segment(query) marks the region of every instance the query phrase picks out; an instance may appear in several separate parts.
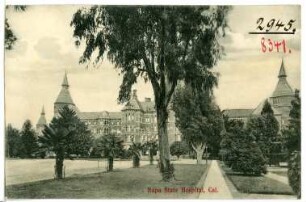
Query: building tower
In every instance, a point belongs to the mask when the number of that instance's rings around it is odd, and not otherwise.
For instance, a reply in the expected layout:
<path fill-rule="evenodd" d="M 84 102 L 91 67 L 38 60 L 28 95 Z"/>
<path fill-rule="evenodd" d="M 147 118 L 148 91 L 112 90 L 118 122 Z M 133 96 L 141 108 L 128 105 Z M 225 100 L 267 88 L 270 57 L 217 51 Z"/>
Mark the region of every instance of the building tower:
<path fill-rule="evenodd" d="M 271 97 L 270 98 L 270 103 L 271 103 L 273 108 L 274 108 L 282 114 L 282 121 L 281 125 L 284 126 L 288 124 L 290 109 L 291 111 L 291 101 L 296 98 L 295 97 L 294 91 L 293 91 L 286 78 L 287 77 L 284 64 L 284 63 L 283 59 L 282 61 L 278 76 L 279 79 L 275 89 Z"/>
<path fill-rule="evenodd" d="M 125 137 L 125 142 L 130 143 L 131 141 L 132 140 L 137 143 L 141 142 L 140 136 L 142 135 L 141 124 L 143 117 L 143 110 L 141 105 L 137 97 L 137 91 L 133 90 L 132 96 L 130 100 L 125 106 L 122 110 L 122 120 L 121 118 L 122 130 L 123 134 Z"/>
<path fill-rule="evenodd" d="M 75 110 L 77 113 L 78 111 L 73 101 L 69 91 L 69 86 L 66 72 L 65 72 L 62 84 L 62 88 L 54 104 L 54 116 L 58 116 L 59 114 L 59 110 L 65 106 L 68 106 Z"/>
<path fill-rule="evenodd" d="M 36 125 L 36 129 L 38 136 L 41 136 L 42 134 L 42 130 L 43 132 L 44 127 L 47 123 L 45 116 L 44 105 L 42 108 L 42 111 L 39 119 Z"/>

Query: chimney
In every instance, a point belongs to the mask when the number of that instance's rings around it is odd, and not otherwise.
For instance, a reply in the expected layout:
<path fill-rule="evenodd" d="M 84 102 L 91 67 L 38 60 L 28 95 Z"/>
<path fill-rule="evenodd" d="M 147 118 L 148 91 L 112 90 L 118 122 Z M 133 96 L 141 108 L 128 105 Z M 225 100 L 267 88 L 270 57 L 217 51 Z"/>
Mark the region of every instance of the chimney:
<path fill-rule="evenodd" d="M 145 101 L 146 102 L 151 102 L 151 98 L 147 98 L 146 96 Z"/>

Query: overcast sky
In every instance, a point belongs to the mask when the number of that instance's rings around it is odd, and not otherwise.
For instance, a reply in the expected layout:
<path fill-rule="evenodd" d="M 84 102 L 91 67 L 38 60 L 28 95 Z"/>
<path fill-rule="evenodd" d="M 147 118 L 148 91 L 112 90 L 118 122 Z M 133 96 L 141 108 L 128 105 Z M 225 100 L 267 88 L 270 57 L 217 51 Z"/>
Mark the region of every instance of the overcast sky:
<path fill-rule="evenodd" d="M 77 64 L 83 49 L 77 49 L 74 45 L 70 23 L 73 14 L 77 10 L 78 6 L 29 6 L 26 12 L 13 12 L 9 10 L 6 14 L 11 26 L 18 38 L 17 42 L 13 50 L 5 52 L 5 95 L 6 123 L 11 123 L 16 127 L 20 128 L 25 120 L 30 119 L 35 125 L 38 119 L 43 105 L 45 106 L 47 120 L 50 121 L 53 115 L 53 104 L 60 90 L 64 72 L 67 71 L 70 88 L 70 92 L 75 103 L 81 111 L 120 111 L 123 107 L 117 104 L 117 97 L 122 78 L 110 63 L 106 61 L 98 69 L 86 69 L 84 65 Z M 229 29 L 226 36 L 222 41 L 226 54 L 214 69 L 220 73 L 219 86 L 215 90 L 216 99 L 221 109 L 238 108 L 254 108 L 264 99 L 271 95 L 277 83 L 277 77 L 282 57 L 284 60 L 289 82 L 293 88 L 300 88 L 300 7 L 294 6 L 235 6 L 229 16 Z M 275 53 L 262 53 L 260 43 L 261 35 L 249 35 L 248 31 L 255 31 L 256 21 L 259 17 L 280 19 L 285 22 L 291 19 L 295 19 L 296 35 L 265 35 L 265 37 L 277 40 L 286 39 L 287 45 L 292 50 L 291 54 Z M 142 100 L 146 97 L 154 97 L 150 84 L 144 84 L 140 79 L 136 87 L 139 99 Z"/>

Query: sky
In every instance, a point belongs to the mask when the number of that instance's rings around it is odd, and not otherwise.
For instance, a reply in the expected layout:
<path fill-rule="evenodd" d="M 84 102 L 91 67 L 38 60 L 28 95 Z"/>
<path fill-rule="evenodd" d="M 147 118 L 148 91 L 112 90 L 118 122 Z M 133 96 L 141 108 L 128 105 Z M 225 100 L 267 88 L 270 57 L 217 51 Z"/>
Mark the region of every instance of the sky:
<path fill-rule="evenodd" d="M 16 127 L 21 128 L 24 121 L 29 118 L 35 126 L 43 105 L 45 109 L 47 121 L 50 121 L 53 116 L 53 105 L 60 91 L 64 73 L 67 72 L 72 98 L 80 111 L 120 111 L 123 106 L 117 104 L 117 99 L 122 77 L 112 64 L 106 60 L 97 68 L 87 68 L 82 64 L 77 63 L 84 47 L 76 48 L 74 44 L 73 29 L 70 24 L 73 15 L 80 6 L 29 6 L 26 12 L 15 12 L 11 10 L 7 10 L 6 14 L 11 26 L 18 38 L 13 50 L 5 51 L 5 115 L 6 123 L 10 123 Z M 283 57 L 287 74 L 287 80 L 293 88 L 300 88 L 300 68 L 301 64 L 300 53 L 300 7 L 296 6 L 234 6 L 228 17 L 229 27 L 226 31 L 226 36 L 219 41 L 225 47 L 225 54 L 213 70 L 220 73 L 219 84 L 215 91 L 216 102 L 221 109 L 242 108 L 254 108 L 263 100 L 271 95 L 277 83 L 277 77 L 281 62 Z M 255 30 L 256 22 L 260 16 L 267 20 L 273 18 L 286 22 L 292 19 L 296 20 L 294 24 L 297 30 L 294 35 L 251 35 L 247 33 Z M 276 40 L 286 40 L 287 45 L 291 50 L 291 54 L 277 53 L 262 53 L 260 42 L 262 36 Z M 138 98 L 142 100 L 146 97 L 153 97 L 153 92 L 150 83 L 145 83 L 139 78 L 137 84 L 132 88 L 137 89 Z"/>

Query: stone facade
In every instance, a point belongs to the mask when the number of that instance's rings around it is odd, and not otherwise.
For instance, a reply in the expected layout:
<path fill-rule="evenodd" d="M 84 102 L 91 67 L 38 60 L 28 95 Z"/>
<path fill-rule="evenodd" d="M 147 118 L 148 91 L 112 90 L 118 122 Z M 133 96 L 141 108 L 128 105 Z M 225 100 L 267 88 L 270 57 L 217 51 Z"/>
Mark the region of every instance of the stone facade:
<path fill-rule="evenodd" d="M 158 139 L 157 128 L 157 123 L 155 107 L 155 103 L 149 98 L 145 98 L 144 102 L 140 102 L 137 97 L 137 91 L 133 90 L 130 101 L 126 104 L 120 112 L 110 112 L 106 111 L 96 112 L 81 112 L 77 107 L 73 101 L 69 91 L 69 86 L 66 73 L 63 80 L 62 88 L 54 104 L 54 116 L 58 116 L 59 109 L 66 105 L 74 109 L 79 117 L 88 127 L 94 136 L 95 138 L 111 133 L 121 136 L 125 143 L 127 145 L 131 144 L 131 139 L 135 142 L 143 143 L 149 141 Z M 169 115 L 167 127 L 168 127 L 168 135 L 170 144 L 175 141 L 181 141 L 181 136 L 179 131 L 175 125 L 175 116 L 173 111 L 169 109 Z M 41 132 L 44 124 L 39 124 L 40 120 L 37 125 L 37 130 Z M 44 116 L 44 112 L 41 116 L 40 121 Z"/>

